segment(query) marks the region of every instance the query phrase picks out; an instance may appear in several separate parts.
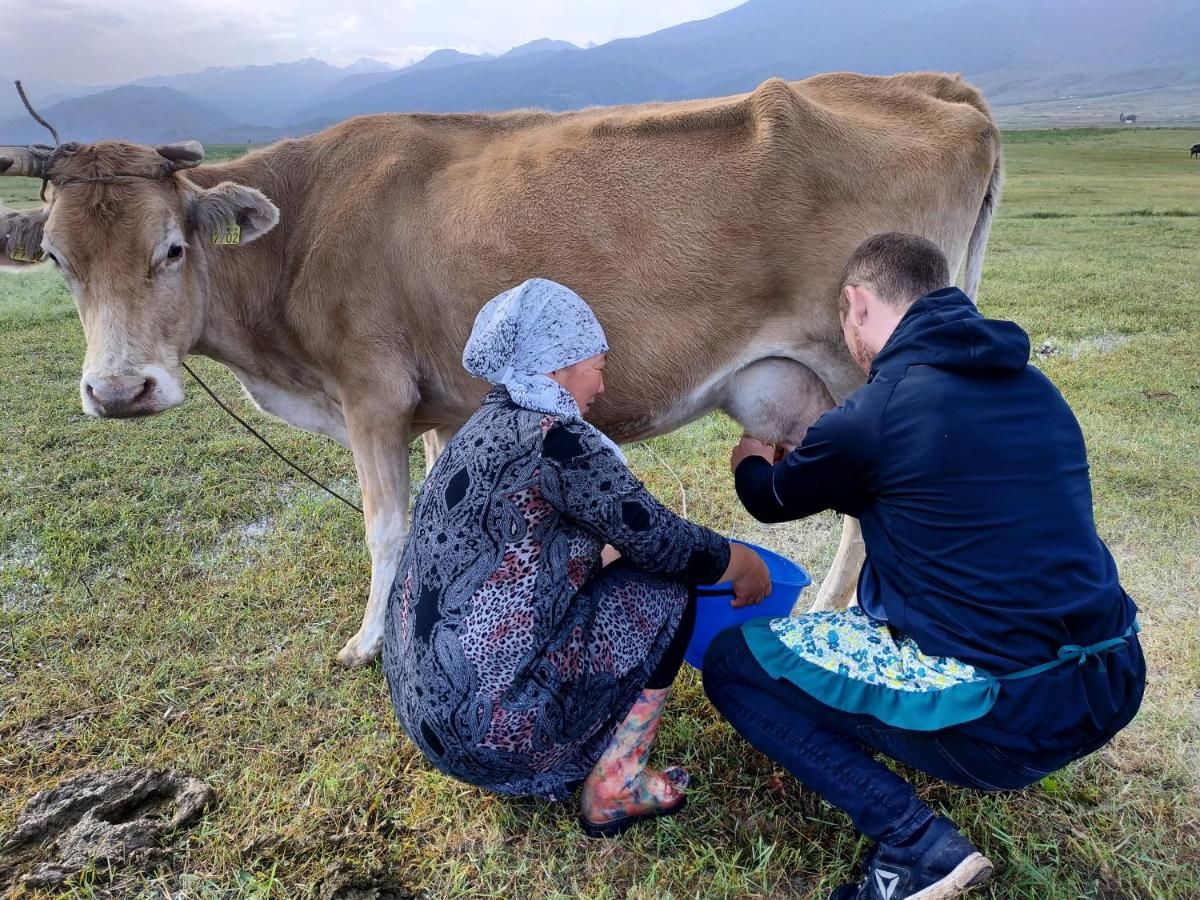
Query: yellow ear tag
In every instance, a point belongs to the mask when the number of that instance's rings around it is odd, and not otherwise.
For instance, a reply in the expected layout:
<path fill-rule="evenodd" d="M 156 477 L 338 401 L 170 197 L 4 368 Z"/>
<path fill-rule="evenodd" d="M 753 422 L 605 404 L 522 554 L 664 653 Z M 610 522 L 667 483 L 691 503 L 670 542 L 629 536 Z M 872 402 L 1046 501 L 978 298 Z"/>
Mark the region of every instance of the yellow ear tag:
<path fill-rule="evenodd" d="M 212 237 L 212 242 L 217 245 L 236 245 L 240 244 L 241 238 L 241 227 L 234 222 L 230 222 L 225 225 L 223 230 L 214 230 Z"/>
<path fill-rule="evenodd" d="M 19 245 L 9 250 L 9 256 L 12 260 L 17 261 L 39 262 L 44 258 L 44 254 L 39 250 L 32 256 L 27 255 L 24 246 Z"/>

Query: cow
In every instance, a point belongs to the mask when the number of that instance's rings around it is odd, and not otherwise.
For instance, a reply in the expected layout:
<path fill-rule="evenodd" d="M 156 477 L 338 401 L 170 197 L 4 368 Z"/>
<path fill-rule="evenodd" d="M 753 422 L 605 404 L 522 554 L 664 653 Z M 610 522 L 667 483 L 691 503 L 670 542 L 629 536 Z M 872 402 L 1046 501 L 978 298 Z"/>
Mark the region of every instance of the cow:
<path fill-rule="evenodd" d="M 1200 155 L 1200 143 L 1192 145 L 1190 149 L 1190 158 L 1194 158 Z"/>
<path fill-rule="evenodd" d="M 963 273 L 961 284 L 974 297 L 1002 176 L 1000 134 L 981 95 L 959 77 L 929 72 L 877 78 L 838 72 L 791 83 L 772 78 L 743 96 L 556 113 L 386 114 L 353 118 L 312 136 L 275 143 L 230 162 L 202 166 L 203 149 L 194 141 L 151 148 L 113 141 L 50 147 L 0 147 L 0 172 L 46 179 L 52 190 L 44 207 L 0 216 L 0 258 L 27 262 L 40 252 L 61 271 L 76 303 L 87 343 L 79 391 L 85 413 L 114 418 L 157 414 L 184 401 L 181 362 L 192 353 L 227 365 L 261 411 L 351 447 L 360 483 L 373 576 L 362 626 L 337 655 L 345 666 L 364 665 L 379 653 L 387 597 L 408 529 L 408 444 L 422 435 L 429 465 L 488 389 L 463 371 L 460 354 L 479 307 L 495 294 L 535 275 L 562 281 L 591 302 L 612 343 L 605 392 L 589 417 L 619 442 L 663 434 L 720 408 L 762 440 L 799 442 L 811 421 L 860 386 L 863 376 L 843 345 L 836 304 L 839 271 L 858 242 L 876 231 L 904 231 L 929 237 Z M 849 602 L 863 551 L 856 521 L 847 519 L 834 564 L 816 601 L 819 609 Z"/>

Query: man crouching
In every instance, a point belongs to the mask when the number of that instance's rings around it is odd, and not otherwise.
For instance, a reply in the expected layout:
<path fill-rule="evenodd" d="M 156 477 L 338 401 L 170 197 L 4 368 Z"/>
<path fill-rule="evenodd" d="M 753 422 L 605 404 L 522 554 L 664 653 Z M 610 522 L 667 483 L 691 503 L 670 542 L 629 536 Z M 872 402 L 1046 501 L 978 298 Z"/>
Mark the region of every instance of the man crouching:
<path fill-rule="evenodd" d="M 765 523 L 797 519 L 829 508 L 860 519 L 866 548 L 856 607 L 781 619 L 758 619 L 717 636 L 704 659 L 704 687 L 715 706 L 748 741 L 846 814 L 875 844 L 860 882 L 839 887 L 830 900 L 887 900 L 949 898 L 989 879 L 993 865 L 945 817 L 935 816 L 908 783 L 875 758 L 878 752 L 949 782 L 985 791 L 1018 790 L 1101 747 L 1132 719 L 1142 700 L 1146 668 L 1137 637 L 1136 605 L 1120 586 L 1114 560 L 1096 532 L 1083 433 L 1055 385 L 1029 363 L 1029 337 L 1014 323 L 983 318 L 967 295 L 949 285 L 947 261 L 933 244 L 915 236 L 884 233 L 858 247 L 845 269 L 839 300 L 846 345 L 868 374 L 867 384 L 816 422 L 799 445 L 774 464 L 775 448 L 744 437 L 730 460 L 740 500 Z"/>

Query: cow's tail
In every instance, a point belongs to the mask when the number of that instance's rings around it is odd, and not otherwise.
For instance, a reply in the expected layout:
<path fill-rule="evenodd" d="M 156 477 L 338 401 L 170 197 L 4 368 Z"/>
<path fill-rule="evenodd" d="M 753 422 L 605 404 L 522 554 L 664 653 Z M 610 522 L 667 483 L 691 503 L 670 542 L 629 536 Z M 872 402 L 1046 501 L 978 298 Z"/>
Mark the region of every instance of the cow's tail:
<path fill-rule="evenodd" d="M 974 228 L 969 240 L 967 255 L 963 270 L 962 289 L 976 303 L 981 280 L 987 243 L 995 210 L 999 200 L 1003 180 L 1002 157 L 997 147 L 996 159 Z"/>

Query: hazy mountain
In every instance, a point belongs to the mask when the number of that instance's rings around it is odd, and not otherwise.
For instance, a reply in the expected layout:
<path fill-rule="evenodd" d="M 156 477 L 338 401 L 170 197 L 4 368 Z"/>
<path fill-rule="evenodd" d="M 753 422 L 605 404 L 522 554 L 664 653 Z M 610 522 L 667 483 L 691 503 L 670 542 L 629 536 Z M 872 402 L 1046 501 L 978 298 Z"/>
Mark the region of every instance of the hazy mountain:
<path fill-rule="evenodd" d="M 107 88 L 103 86 L 90 86 L 76 83 L 39 79 L 30 80 L 25 79 L 23 86 L 31 102 L 38 111 L 70 98 L 99 92 Z M 27 114 L 14 86 L 15 76 L 0 76 L 0 121 Z"/>
<path fill-rule="evenodd" d="M 365 57 L 361 57 L 354 62 L 341 68 L 341 72 L 346 76 L 362 74 L 391 72 L 399 68 L 389 63 Z"/>
<path fill-rule="evenodd" d="M 367 58 L 341 69 L 313 59 L 278 65 L 211 69 L 185 75 L 145 79 L 141 86 L 106 90 L 51 83 L 27 85 L 37 104 L 68 140 L 121 136 L 147 141 L 189 138 L 237 142 L 308 133 L 354 114 L 388 111 L 468 111 L 534 107 L 561 110 L 591 105 L 726 95 L 749 90 L 772 74 L 795 80 L 822 71 L 850 70 L 876 74 L 928 69 L 960 72 L 983 89 L 1003 120 L 1005 106 L 1031 116 L 1058 115 L 1061 109 L 1108 112 L 1099 96 L 1123 107 L 1145 101 L 1169 118 L 1200 118 L 1192 99 L 1200 89 L 1200 72 L 1195 57 L 1200 44 L 1200 0 L 865 0 L 751 0 L 725 13 L 642 36 L 584 49 L 565 42 L 540 38 L 495 58 L 442 49 L 401 70 Z M 21 109 L 14 92 L 0 103 L 0 143 L 47 139 Z M 68 91 L 100 91 L 55 102 Z"/>
<path fill-rule="evenodd" d="M 159 76 L 139 80 L 136 84 L 172 88 L 223 111 L 235 121 L 267 125 L 281 125 L 296 119 L 295 114 L 300 108 L 313 102 L 313 98 L 327 88 L 348 77 L 385 77 L 394 68 L 374 60 L 360 60 L 345 69 L 312 58 L 289 63 L 258 66 L 210 68 L 198 72 L 169 76 Z"/>
<path fill-rule="evenodd" d="M 513 48 L 501 55 L 501 58 L 513 58 L 551 52 L 574 51 L 583 49 L 570 42 L 543 38 L 532 41 Z"/>
<path fill-rule="evenodd" d="M 1184 65 L 1165 65 L 1104 72 L 1086 71 L 1059 71 L 1042 74 L 1017 71 L 999 71 L 987 73 L 975 81 L 994 105 L 1002 105 L 1060 99 L 1074 99 L 1113 96 L 1149 91 L 1176 90 L 1200 86 L 1200 67 Z"/>
<path fill-rule="evenodd" d="M 453 49 L 439 49 L 404 68 L 402 72 L 423 71 L 444 68 L 470 63 L 485 61 L 493 59 L 491 55 L 480 55 L 464 53 Z"/>
<path fill-rule="evenodd" d="M 86 96 L 68 99 L 38 111 L 57 129 L 63 141 L 89 142 L 104 139 L 124 139 L 151 144 L 191 139 L 237 124 L 221 111 L 171 88 L 128 85 Z M 15 144 L 51 142 L 47 131 L 25 114 L 0 123 L 0 142 Z"/>
<path fill-rule="evenodd" d="M 296 119 L 339 118 L 368 112 L 493 110 L 525 106 L 565 109 L 593 104 L 722 95 L 749 90 L 772 74 L 795 80 L 821 71 L 850 70 L 876 74 L 925 69 L 959 71 L 984 86 L 1004 81 L 1007 102 L 1021 102 L 1052 90 L 1069 73 L 1076 90 L 1117 90 L 1121 73 L 1141 68 L 1140 83 L 1177 79 L 1177 67 L 1192 62 L 1200 42 L 1200 1 L 1184 0 L 909 0 L 901 5 L 890 0 L 752 0 L 717 16 L 571 53 L 526 52 L 520 47 L 497 59 L 430 73 L 409 68 L 361 89 L 303 108 Z"/>
<path fill-rule="evenodd" d="M 792 80 L 825 71 L 855 71 L 872 74 L 928 69 L 962 72 L 970 78 L 1001 69 L 1040 73 L 1080 66 L 1101 70 L 1192 61 L 1200 40 L 1200 4 L 1193 0 L 905 0 L 842 0 L 838 2 L 797 2 L 793 0 L 753 0 L 708 20 L 685 24 L 643 37 L 614 42 L 591 51 L 622 61 L 657 59 L 659 66 L 695 87 L 695 97 L 745 91 L 773 73 Z"/>
<path fill-rule="evenodd" d="M 450 66 L 493 59 L 488 55 L 473 55 L 450 49 L 441 49 L 433 52 L 424 58 L 401 69 L 389 66 L 385 69 L 363 70 L 340 79 L 313 94 L 304 101 L 303 108 L 309 109 L 333 102 L 356 92 L 392 79 L 401 71 L 406 72 L 444 68 Z M 302 113 L 299 118 L 303 120 L 306 116 Z"/>
<path fill-rule="evenodd" d="M 308 107 L 330 102 L 350 95 L 365 88 L 396 78 L 397 70 L 360 73 L 342 78 L 308 96 L 303 106 Z"/>
<path fill-rule="evenodd" d="M 561 110 L 596 104 L 641 102 L 666 97 L 688 96 L 690 88 L 649 63 L 606 60 L 590 52 L 541 54 L 450 67 L 431 71 L 402 70 L 396 77 L 332 102 L 305 107 L 297 117 L 342 119 L 352 115 L 389 111 L 427 111 L 450 112 L 534 107 Z"/>

